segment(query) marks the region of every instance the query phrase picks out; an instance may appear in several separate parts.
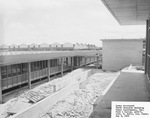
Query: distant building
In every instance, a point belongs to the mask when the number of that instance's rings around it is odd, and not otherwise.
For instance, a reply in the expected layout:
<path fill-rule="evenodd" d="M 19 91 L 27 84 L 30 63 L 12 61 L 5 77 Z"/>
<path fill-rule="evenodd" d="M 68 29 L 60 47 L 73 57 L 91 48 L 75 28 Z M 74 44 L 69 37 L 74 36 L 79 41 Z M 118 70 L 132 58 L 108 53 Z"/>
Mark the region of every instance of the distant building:
<path fill-rule="evenodd" d="M 103 60 L 102 67 L 103 70 L 116 71 L 120 70 L 130 65 L 130 64 L 138 66 L 141 66 L 142 64 L 142 60 L 143 44 L 143 39 L 105 39 L 107 40 L 102 40 L 103 49 L 102 50 L 102 55 L 103 53 L 102 60 Z"/>

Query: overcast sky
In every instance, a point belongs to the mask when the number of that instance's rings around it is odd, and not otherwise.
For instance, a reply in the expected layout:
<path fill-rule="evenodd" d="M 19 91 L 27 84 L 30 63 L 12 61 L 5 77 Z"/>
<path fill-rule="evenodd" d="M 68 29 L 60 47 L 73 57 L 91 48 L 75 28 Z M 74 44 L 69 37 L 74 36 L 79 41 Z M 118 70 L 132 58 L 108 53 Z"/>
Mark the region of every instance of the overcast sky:
<path fill-rule="evenodd" d="M 20 44 L 24 43 L 27 44 L 35 43 L 39 44 L 44 43 L 56 43 L 54 42 L 63 43 L 67 42 L 74 43 L 94 44 L 100 47 L 100 39 L 121 38 L 141 38 L 145 37 L 145 26 L 120 26 L 114 18 L 109 12 L 100 0 L 0 0 L 0 36 L 1 44 Z"/>

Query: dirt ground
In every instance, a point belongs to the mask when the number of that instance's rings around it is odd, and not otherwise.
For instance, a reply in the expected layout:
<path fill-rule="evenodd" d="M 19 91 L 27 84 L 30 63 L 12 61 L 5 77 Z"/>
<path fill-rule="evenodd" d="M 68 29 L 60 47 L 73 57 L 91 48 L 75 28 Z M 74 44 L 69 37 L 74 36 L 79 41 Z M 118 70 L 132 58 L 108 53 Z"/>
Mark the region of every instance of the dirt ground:
<path fill-rule="evenodd" d="M 69 118 L 73 117 L 80 118 L 85 118 L 89 116 L 93 109 L 93 105 L 94 103 L 97 99 L 103 92 L 111 82 L 113 80 L 117 78 L 119 74 L 119 72 L 103 72 L 102 70 L 98 69 L 92 69 L 92 73 L 93 73 L 87 80 L 81 83 L 80 84 L 80 89 L 75 91 L 72 93 L 66 98 L 60 101 L 55 105 L 45 114 L 41 115 L 41 118 L 56 118 L 60 117 L 65 118 L 69 117 Z M 8 101 L 4 104 L 0 105 L 0 118 L 7 118 L 9 117 L 8 112 L 14 104 L 19 103 L 19 102 L 26 103 L 26 107 L 27 107 L 33 104 L 28 102 L 30 101 L 24 96 L 30 91 L 35 91 L 41 93 L 46 96 L 47 96 L 53 93 L 51 88 L 50 83 L 46 83 L 44 81 L 42 85 L 38 85 L 42 83 L 40 83 L 34 86 L 32 90 L 28 90 L 27 88 L 21 90 L 13 93 L 4 97 L 4 101 Z M 57 79 L 53 79 L 55 80 L 56 83 L 57 81 Z M 58 78 L 60 77 L 55 77 Z"/>
<path fill-rule="evenodd" d="M 119 74 L 119 72 L 104 72 L 100 70 L 94 69 L 92 69 L 93 73 L 85 82 L 80 83 L 80 89 L 75 91 L 69 95 L 69 96 L 64 99 L 60 101 L 55 105 L 48 111 L 47 110 L 47 114 L 44 114 L 40 117 L 43 118 L 88 118 L 92 112 L 93 110 L 93 105 L 96 100 L 101 96 L 103 92 L 113 80 L 117 78 Z"/>

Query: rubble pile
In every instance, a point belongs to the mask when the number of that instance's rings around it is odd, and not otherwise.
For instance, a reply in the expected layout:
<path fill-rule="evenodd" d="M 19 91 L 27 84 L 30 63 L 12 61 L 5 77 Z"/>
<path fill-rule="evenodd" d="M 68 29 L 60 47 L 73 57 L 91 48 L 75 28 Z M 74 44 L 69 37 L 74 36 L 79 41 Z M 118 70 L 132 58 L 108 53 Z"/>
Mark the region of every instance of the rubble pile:
<path fill-rule="evenodd" d="M 29 91 L 22 95 L 23 97 L 27 97 L 25 96 L 32 93 L 36 96 L 37 95 L 38 96 L 42 96 L 46 97 L 50 95 L 54 92 L 53 85 L 51 83 L 47 83 L 43 85 L 35 88 L 34 89 Z"/>
<path fill-rule="evenodd" d="M 84 82 L 80 84 L 80 89 L 75 91 L 72 93 L 66 98 L 60 101 L 50 109 L 47 113 L 47 114 L 42 115 L 41 118 L 88 118 L 91 113 L 93 109 L 93 105 L 94 103 L 97 99 L 102 93 L 114 78 L 115 80 L 119 74 L 120 73 L 107 73 L 101 72 L 103 73 L 96 73 L 92 75 Z"/>
<path fill-rule="evenodd" d="M 79 73 L 86 72 L 84 69 L 78 69 L 74 71 L 70 73 L 69 73 L 63 77 L 55 79 L 49 82 L 39 86 L 31 90 L 27 90 L 19 95 L 17 97 L 10 100 L 6 103 L 2 105 L 0 105 L 0 118 L 7 118 L 11 116 L 7 113 L 12 113 L 12 111 L 16 113 L 20 112 L 20 109 L 16 109 L 16 105 L 20 104 L 22 105 L 21 108 L 23 109 L 37 102 L 54 93 L 55 91 L 54 85 L 59 83 L 65 80 L 66 81 L 70 76 L 72 79 L 76 77 L 80 79 L 79 80 L 77 79 L 80 85 L 80 89 L 73 92 L 68 96 L 60 101 L 52 107 L 50 107 L 50 109 L 47 113 L 47 114 L 42 115 L 41 118 L 56 118 L 63 117 L 68 118 L 66 117 L 72 118 L 70 117 L 79 118 L 84 118 L 88 117 L 91 113 L 93 109 L 93 104 L 102 93 L 112 80 L 116 78 L 119 74 L 119 72 L 115 73 L 108 72 L 104 72 L 100 71 L 90 76 L 86 79 L 82 79 L 82 81 L 80 80 L 81 78 L 77 76 L 82 74 Z M 92 73 L 94 73 L 93 71 L 92 69 Z M 85 77 L 83 76 L 83 78 L 87 78 Z"/>
<path fill-rule="evenodd" d="M 0 118 L 8 118 L 9 116 L 9 114 L 8 114 L 16 104 L 23 102 L 21 103 L 26 103 L 28 105 L 32 105 L 32 104 L 37 102 L 41 100 L 54 93 L 54 85 L 63 81 L 71 76 L 76 75 L 79 73 L 81 73 L 85 70 L 83 69 L 77 69 L 73 71 L 72 72 L 67 74 L 64 76 L 53 80 L 49 82 L 39 86 L 31 90 L 27 90 L 22 93 L 18 93 L 17 97 L 13 98 L 4 104 L 2 105 L 0 105 Z M 24 107 L 23 105 L 22 107 Z"/>

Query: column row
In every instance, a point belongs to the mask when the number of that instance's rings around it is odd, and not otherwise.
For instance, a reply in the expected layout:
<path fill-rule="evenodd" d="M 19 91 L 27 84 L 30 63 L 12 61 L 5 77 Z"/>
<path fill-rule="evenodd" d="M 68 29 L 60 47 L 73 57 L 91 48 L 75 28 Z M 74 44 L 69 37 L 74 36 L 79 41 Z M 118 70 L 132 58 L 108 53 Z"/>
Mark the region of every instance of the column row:
<path fill-rule="evenodd" d="M 95 63 L 98 58 L 96 60 L 96 57 L 84 57 L 76 56 L 74 57 L 63 57 L 55 59 L 45 60 L 37 61 L 33 62 L 21 63 L 9 65 L 5 65 L 0 67 L 0 104 L 2 101 L 2 90 L 4 94 L 4 90 L 5 91 L 14 87 L 20 86 L 20 87 L 24 84 L 28 83 L 28 88 L 31 89 L 32 87 L 32 83 L 34 83 L 38 81 L 41 81 L 41 77 L 42 78 L 48 79 L 46 80 L 49 81 L 51 80 L 50 76 L 59 73 L 63 76 L 64 72 L 65 71 L 72 70 L 82 66 L 84 66 L 88 64 Z"/>

